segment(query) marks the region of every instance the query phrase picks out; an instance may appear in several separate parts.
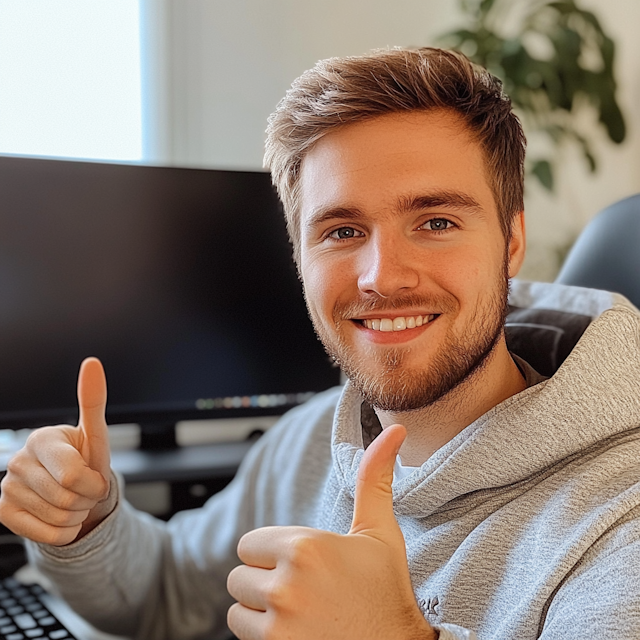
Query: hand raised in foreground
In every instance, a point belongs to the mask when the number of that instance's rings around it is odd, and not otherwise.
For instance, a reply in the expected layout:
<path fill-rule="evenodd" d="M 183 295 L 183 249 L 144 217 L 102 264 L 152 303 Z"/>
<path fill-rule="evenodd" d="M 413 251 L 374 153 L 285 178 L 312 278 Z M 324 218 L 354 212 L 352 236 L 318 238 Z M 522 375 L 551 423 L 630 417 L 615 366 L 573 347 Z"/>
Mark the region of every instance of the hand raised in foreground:
<path fill-rule="evenodd" d="M 108 497 L 110 477 L 110 450 L 105 418 L 106 396 L 106 381 L 101 362 L 95 358 L 87 358 L 82 363 L 78 379 L 78 398 L 80 413 L 78 426 L 62 425 L 36 429 L 28 438 L 24 447 L 13 456 L 8 464 L 7 473 L 2 482 L 0 498 L 0 521 L 13 532 L 32 540 L 59 546 L 69 544 L 89 531 L 106 517 L 104 500 Z"/>
<path fill-rule="evenodd" d="M 347 536 L 303 527 L 265 527 L 246 534 L 238 544 L 238 556 L 244 564 L 230 572 L 227 585 L 229 592 L 238 602 L 228 610 L 228 624 L 232 632 L 242 640 L 348 640 L 429 640 L 437 636 L 419 610 L 412 589 L 406 557 L 404 538 L 393 513 L 391 485 L 395 458 L 406 434 L 405 427 L 394 425 L 385 429 L 366 450 L 359 469 L 352 526 Z"/>

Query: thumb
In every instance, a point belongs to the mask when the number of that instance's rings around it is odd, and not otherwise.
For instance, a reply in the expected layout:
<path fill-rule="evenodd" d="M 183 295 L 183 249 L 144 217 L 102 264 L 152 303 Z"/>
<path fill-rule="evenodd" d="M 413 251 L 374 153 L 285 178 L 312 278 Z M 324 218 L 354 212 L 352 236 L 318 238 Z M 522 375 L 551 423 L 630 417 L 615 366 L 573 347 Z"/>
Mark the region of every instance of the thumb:
<path fill-rule="evenodd" d="M 397 454 L 406 436 L 406 430 L 404 426 L 397 424 L 386 428 L 375 439 L 365 452 L 359 468 L 355 492 L 354 514 L 350 533 L 367 533 L 379 538 L 381 533 L 400 532 L 393 510 L 393 495 L 392 490 L 393 470 Z"/>
<path fill-rule="evenodd" d="M 84 360 L 81 365 L 78 380 L 79 427 L 84 435 L 81 454 L 90 468 L 101 473 L 108 483 L 110 472 L 110 451 L 107 426 L 105 416 L 107 393 L 105 374 L 101 363 L 97 358 L 91 357 Z"/>

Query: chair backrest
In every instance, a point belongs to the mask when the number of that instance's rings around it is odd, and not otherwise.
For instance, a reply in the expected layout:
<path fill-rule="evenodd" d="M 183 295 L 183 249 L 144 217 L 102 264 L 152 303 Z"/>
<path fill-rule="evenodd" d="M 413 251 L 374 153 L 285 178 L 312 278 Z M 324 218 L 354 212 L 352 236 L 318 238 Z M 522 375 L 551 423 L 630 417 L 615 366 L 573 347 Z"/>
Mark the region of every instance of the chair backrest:
<path fill-rule="evenodd" d="M 505 326 L 505 335 L 508 349 L 525 360 L 540 374 L 549 377 L 554 374 L 570 353 L 592 320 L 592 316 L 546 309 L 524 309 L 510 307 Z"/>
<path fill-rule="evenodd" d="M 606 290 L 620 293 L 628 298 L 636 306 L 640 307 L 640 193 L 618 202 L 601 211 L 585 228 L 571 250 L 556 280 L 559 283 Z"/>

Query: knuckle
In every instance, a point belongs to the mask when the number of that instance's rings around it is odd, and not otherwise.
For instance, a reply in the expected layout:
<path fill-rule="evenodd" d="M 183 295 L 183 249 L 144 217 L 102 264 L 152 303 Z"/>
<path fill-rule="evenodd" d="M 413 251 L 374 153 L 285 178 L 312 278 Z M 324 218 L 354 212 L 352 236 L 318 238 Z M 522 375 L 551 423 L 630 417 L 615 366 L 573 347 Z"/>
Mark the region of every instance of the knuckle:
<path fill-rule="evenodd" d="M 68 439 L 65 435 L 69 429 L 75 429 L 67 425 L 58 425 L 54 426 L 45 426 L 37 428 L 30 434 L 25 443 L 25 449 L 31 452 L 37 457 L 40 451 L 51 448 L 68 441 Z"/>
<path fill-rule="evenodd" d="M 69 491 L 65 491 L 60 493 L 57 497 L 56 495 L 55 506 L 62 510 L 67 511 L 73 511 L 78 509 L 80 505 L 83 501 L 78 495 Z"/>
<path fill-rule="evenodd" d="M 292 566 L 302 569 L 310 564 L 310 561 L 318 557 L 322 550 L 316 538 L 307 534 L 301 534 L 294 537 L 291 541 L 289 552 L 289 561 Z"/>
<path fill-rule="evenodd" d="M 265 599 L 269 608 L 275 611 L 283 611 L 289 609 L 291 605 L 292 595 L 291 585 L 290 585 L 281 581 L 273 585 L 265 594 Z"/>
<path fill-rule="evenodd" d="M 55 427 L 41 427 L 34 430 L 28 437 L 25 444 L 25 448 L 35 451 L 37 451 L 40 447 L 45 446 L 50 443 L 50 439 L 52 434 L 51 431 Z"/>
<path fill-rule="evenodd" d="M 7 464 L 7 472 L 4 476 L 0 482 L 0 501 L 3 495 L 6 495 L 7 492 L 11 490 L 12 485 L 16 482 L 13 475 L 9 470 Z"/>
<path fill-rule="evenodd" d="M 23 481 L 13 475 L 7 474 L 3 480 L 0 489 L 0 501 L 8 506 L 11 505 L 22 505 L 25 499 L 25 495 L 28 494 L 28 489 Z"/>
<path fill-rule="evenodd" d="M 22 476 L 28 466 L 28 461 L 27 463 L 28 456 L 23 448 L 21 449 L 10 458 L 7 463 L 7 475 L 3 481 L 3 485 L 14 476 Z"/>
<path fill-rule="evenodd" d="M 58 483 L 64 488 L 70 490 L 77 486 L 81 483 L 84 469 L 80 468 L 75 465 L 64 468 L 66 469 L 58 476 Z"/>
<path fill-rule="evenodd" d="M 76 526 L 80 517 L 83 522 L 88 515 L 88 511 L 84 512 L 78 512 L 55 509 L 52 513 L 50 519 L 51 520 L 50 524 L 57 527 L 67 527 Z"/>
<path fill-rule="evenodd" d="M 2 490 L 2 494 L 0 497 L 0 522 L 4 522 L 4 518 L 14 509 L 19 508 L 20 501 L 15 499 L 11 487 L 5 488 L 3 485 Z"/>

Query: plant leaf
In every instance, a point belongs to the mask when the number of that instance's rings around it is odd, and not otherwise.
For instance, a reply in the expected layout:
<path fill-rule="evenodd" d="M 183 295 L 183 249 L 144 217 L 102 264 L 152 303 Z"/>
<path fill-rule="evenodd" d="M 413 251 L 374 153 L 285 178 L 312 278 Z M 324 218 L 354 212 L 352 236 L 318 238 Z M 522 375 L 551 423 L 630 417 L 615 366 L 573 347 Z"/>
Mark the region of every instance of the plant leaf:
<path fill-rule="evenodd" d="M 613 96 L 606 100 L 602 101 L 600 107 L 600 122 L 602 122 L 606 129 L 610 139 L 617 144 L 621 143 L 626 138 L 626 127 L 623 115 Z"/>
<path fill-rule="evenodd" d="M 464 28 L 445 34 L 455 47 L 469 54 L 473 61 L 487 68 L 501 79 L 515 109 L 531 130 L 548 135 L 554 147 L 567 140 L 580 146 L 591 171 L 597 168 L 596 157 L 589 142 L 590 136 L 582 137 L 579 115 L 583 108 L 594 108 L 611 141 L 618 143 L 625 139 L 626 129 L 624 117 L 616 99 L 616 82 L 614 68 L 615 43 L 603 30 L 595 14 L 579 7 L 579 0 L 458 0 L 468 20 Z M 552 190 L 554 183 L 553 166 L 547 159 L 528 163 L 528 173 L 532 173 L 546 189 Z M 510 31 L 508 38 L 500 26 L 510 17 L 515 5 L 525 9 L 516 31 Z M 545 59 L 538 59 L 535 46 L 527 49 L 528 35 L 547 40 L 553 49 L 553 54 L 540 54 Z M 595 57 L 589 59 L 587 51 Z"/>
<path fill-rule="evenodd" d="M 468 29 L 460 29 L 444 33 L 437 38 L 437 41 L 454 38 L 460 41 L 470 40 L 477 41 L 478 37 L 477 33 Z"/>
<path fill-rule="evenodd" d="M 544 188 L 551 192 L 554 188 L 554 183 L 552 166 L 548 160 L 536 160 L 532 166 L 531 172 L 537 178 Z"/>
<path fill-rule="evenodd" d="M 567 131 L 578 143 L 581 147 L 584 155 L 588 163 L 590 172 L 593 173 L 597 170 L 597 163 L 595 157 L 592 152 L 591 147 L 588 140 L 584 136 L 580 135 L 576 130 L 570 130 L 572 131 Z"/>
<path fill-rule="evenodd" d="M 486 15 L 491 9 L 494 4 L 495 0 L 481 0 L 479 8 L 482 15 Z"/>

